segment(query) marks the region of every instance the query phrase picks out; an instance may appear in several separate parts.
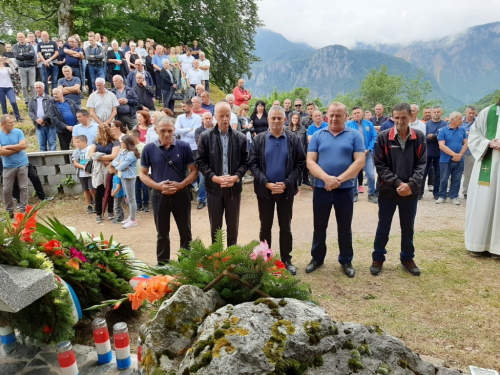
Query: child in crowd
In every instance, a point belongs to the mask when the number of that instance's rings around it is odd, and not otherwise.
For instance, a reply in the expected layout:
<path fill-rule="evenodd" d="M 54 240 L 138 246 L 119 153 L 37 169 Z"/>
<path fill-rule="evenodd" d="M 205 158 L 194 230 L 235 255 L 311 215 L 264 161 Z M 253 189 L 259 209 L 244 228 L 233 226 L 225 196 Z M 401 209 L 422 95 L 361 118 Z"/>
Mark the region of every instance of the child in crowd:
<path fill-rule="evenodd" d="M 128 199 L 129 211 L 129 218 L 123 222 L 123 228 L 126 229 L 137 226 L 136 214 L 137 208 L 135 193 L 135 188 L 137 161 L 140 156 L 139 152 L 134 142 L 133 138 L 129 135 L 125 135 L 120 139 L 121 150 L 118 156 L 111 164 L 115 167 L 117 171 L 121 171 L 121 179 L 123 188 Z"/>
<path fill-rule="evenodd" d="M 92 206 L 91 195 L 95 199 L 95 190 L 92 184 L 92 180 L 91 173 L 87 173 L 85 170 L 85 165 L 90 161 L 89 155 L 90 147 L 87 143 L 87 137 L 84 135 L 79 135 L 75 137 L 75 146 L 76 148 L 72 155 L 73 164 L 78 170 L 78 174 L 84 194 L 85 199 L 87 206 L 87 213 L 90 214 L 95 213 L 95 210 Z"/>
<path fill-rule="evenodd" d="M 111 174 L 114 174 L 112 182 L 112 190 L 111 194 L 114 198 L 114 212 L 115 218 L 112 223 L 115 224 L 119 224 L 123 222 L 124 218 L 124 212 L 122 207 L 125 197 L 125 192 L 122 186 L 122 182 L 119 176 L 115 167 L 111 164 L 109 164 L 108 169 Z"/>
<path fill-rule="evenodd" d="M 135 189 L 136 199 L 138 211 L 150 212 L 149 203 L 149 190 L 147 186 L 140 179 L 140 157 L 137 162 Z M 138 150 L 141 155 L 146 144 L 140 142 L 141 133 L 138 129 L 134 129 L 129 131 L 129 135 L 133 137 L 134 143 Z"/>

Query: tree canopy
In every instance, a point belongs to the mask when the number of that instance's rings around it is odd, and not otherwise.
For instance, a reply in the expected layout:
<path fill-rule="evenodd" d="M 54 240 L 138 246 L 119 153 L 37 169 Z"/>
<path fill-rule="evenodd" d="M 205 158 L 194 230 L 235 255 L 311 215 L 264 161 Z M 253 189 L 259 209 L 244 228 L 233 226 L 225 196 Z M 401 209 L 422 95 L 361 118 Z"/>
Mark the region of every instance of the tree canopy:
<path fill-rule="evenodd" d="M 252 53 L 255 47 L 254 38 L 257 28 L 263 25 L 258 16 L 256 0 L 207 0 L 201 1 L 179 0 L 147 0 L 137 3 L 121 0 L 3 0 L 0 4 L 1 16 L 0 33 L 5 35 L 8 31 L 47 30 L 50 35 L 59 35 L 63 37 L 77 33 L 85 40 L 86 33 L 91 30 L 106 35 L 109 39 L 126 40 L 130 38 L 139 39 L 152 38 L 158 43 L 170 46 L 189 43 L 196 39 L 208 58 L 212 61 L 210 72 L 212 81 L 222 89 L 228 90 L 235 86 L 238 79 L 245 75 L 250 75 L 250 65 L 259 59 Z M 15 39 L 15 35 L 8 40 Z"/>

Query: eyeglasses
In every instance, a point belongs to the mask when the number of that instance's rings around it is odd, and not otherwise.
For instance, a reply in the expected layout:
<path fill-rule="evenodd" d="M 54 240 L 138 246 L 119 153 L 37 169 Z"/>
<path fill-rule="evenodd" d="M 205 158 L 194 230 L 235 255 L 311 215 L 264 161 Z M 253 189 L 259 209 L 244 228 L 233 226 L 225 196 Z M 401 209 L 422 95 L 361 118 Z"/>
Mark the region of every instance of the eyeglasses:
<path fill-rule="evenodd" d="M 300 107 L 303 105 L 301 104 L 295 104 L 295 107 Z"/>

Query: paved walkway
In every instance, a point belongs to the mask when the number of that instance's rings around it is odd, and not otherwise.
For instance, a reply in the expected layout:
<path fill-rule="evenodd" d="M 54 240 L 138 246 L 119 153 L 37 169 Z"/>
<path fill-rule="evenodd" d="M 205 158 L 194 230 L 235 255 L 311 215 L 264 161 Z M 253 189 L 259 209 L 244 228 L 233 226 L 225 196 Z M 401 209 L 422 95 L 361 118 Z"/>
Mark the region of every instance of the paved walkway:
<path fill-rule="evenodd" d="M 44 346 L 40 347 L 28 344 L 23 346 L 20 342 L 8 345 L 0 345 L 0 375 L 60 375 L 61 371 L 58 364 L 55 346 Z M 74 345 L 73 349 L 75 352 L 80 375 L 127 375 L 138 374 L 137 370 L 137 360 L 136 355 L 132 354 L 132 366 L 125 370 L 117 370 L 114 355 L 112 362 L 102 365 L 98 364 L 97 359 L 97 355 L 93 347 L 78 345 Z"/>

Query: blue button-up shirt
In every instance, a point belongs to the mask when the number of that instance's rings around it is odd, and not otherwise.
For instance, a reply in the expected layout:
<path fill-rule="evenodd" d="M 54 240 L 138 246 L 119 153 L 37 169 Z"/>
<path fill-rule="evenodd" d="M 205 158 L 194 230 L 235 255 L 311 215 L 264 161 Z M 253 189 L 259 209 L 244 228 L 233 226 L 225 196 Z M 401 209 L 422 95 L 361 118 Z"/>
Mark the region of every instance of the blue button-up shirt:
<path fill-rule="evenodd" d="M 265 156 L 266 168 L 266 176 L 269 181 L 273 183 L 282 182 L 286 179 L 286 163 L 288 155 L 288 145 L 286 133 L 284 131 L 279 137 L 275 137 L 269 130 L 266 136 Z"/>

